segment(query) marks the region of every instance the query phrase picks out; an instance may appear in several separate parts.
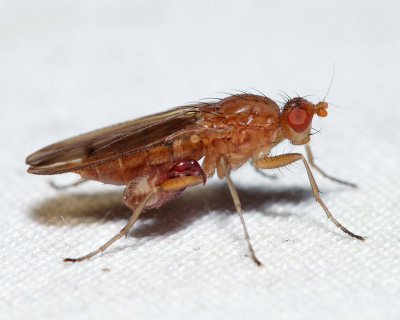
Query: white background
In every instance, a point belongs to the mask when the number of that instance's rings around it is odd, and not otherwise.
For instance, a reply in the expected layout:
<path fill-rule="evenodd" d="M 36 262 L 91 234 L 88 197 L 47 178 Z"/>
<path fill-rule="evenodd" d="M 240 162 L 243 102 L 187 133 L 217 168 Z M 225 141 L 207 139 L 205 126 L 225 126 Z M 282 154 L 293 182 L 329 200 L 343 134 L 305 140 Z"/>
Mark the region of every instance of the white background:
<path fill-rule="evenodd" d="M 399 7 L 395 1 L 41 1 L 2 1 L 0 5 L 0 111 L 1 145 L 0 168 L 0 319 L 156 319 L 251 319 L 400 319 L 400 256 L 399 83 L 400 34 Z M 265 267 L 257 268 L 249 257 L 241 227 L 225 184 L 214 179 L 204 188 L 194 189 L 160 209 L 147 212 L 127 238 L 121 240 L 100 256 L 78 264 L 64 264 L 61 258 L 85 254 L 101 245 L 125 224 L 129 213 L 121 204 L 121 189 L 92 183 L 62 192 L 55 191 L 47 184 L 50 179 L 59 184 L 75 181 L 74 175 L 47 177 L 27 175 L 24 158 L 39 148 L 58 140 L 96 128 L 205 98 L 224 97 L 223 92 L 258 89 L 273 99 L 282 100 L 281 93 L 308 95 L 314 103 L 325 97 L 335 64 L 335 76 L 327 101 L 331 103 L 328 117 L 316 120 L 313 125 L 322 131 L 312 137 L 312 147 L 318 164 L 330 173 L 359 184 L 358 190 L 335 184 L 315 174 L 325 202 L 337 219 L 354 232 L 369 237 L 364 243 L 347 237 L 330 222 L 312 196 L 303 166 L 299 164 L 277 171 L 278 181 L 266 179 L 247 166 L 232 174 L 243 203 L 244 215 L 256 252 Z M 287 145 L 278 152 L 298 149 Z"/>

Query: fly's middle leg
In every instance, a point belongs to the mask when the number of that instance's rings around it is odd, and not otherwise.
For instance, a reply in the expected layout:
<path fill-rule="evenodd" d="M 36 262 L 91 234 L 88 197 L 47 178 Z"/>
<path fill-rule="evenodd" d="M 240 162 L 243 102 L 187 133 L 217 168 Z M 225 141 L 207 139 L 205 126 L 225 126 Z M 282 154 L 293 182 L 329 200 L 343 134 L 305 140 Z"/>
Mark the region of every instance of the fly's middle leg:
<path fill-rule="evenodd" d="M 237 192 L 230 178 L 227 160 L 223 157 L 221 157 L 218 162 L 218 170 L 226 180 L 237 212 L 241 221 L 244 233 L 248 246 L 251 256 L 256 265 L 260 267 L 262 264 L 258 259 L 255 254 L 255 252 L 251 243 L 250 238 L 242 213 L 241 203 Z"/>

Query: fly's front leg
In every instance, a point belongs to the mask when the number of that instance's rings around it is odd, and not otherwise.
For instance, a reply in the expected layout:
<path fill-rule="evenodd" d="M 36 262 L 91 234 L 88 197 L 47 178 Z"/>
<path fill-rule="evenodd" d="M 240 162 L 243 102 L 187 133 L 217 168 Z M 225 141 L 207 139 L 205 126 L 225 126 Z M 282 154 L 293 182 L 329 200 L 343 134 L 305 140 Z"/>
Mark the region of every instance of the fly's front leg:
<path fill-rule="evenodd" d="M 334 177 L 326 173 L 321 169 L 314 163 L 314 159 L 309 144 L 306 144 L 305 147 L 307 154 L 309 164 L 322 175 L 327 178 L 335 182 L 345 185 L 355 188 L 357 188 L 357 185 L 350 182 L 345 181 Z"/>
<path fill-rule="evenodd" d="M 360 240 L 365 240 L 365 238 L 361 236 L 355 234 L 351 232 L 342 225 L 335 219 L 326 206 L 320 197 L 318 188 L 309 166 L 306 160 L 302 154 L 296 153 L 291 153 L 272 157 L 267 157 L 259 160 L 255 162 L 255 167 L 262 169 L 270 169 L 282 167 L 292 163 L 299 160 L 302 160 L 306 169 L 311 186 L 313 194 L 316 199 L 321 206 L 324 210 L 328 218 L 339 228 L 344 232 L 352 237 L 356 238 Z"/>
<path fill-rule="evenodd" d="M 266 178 L 273 180 L 277 180 L 277 176 L 275 175 L 267 174 L 258 168 L 255 168 L 256 172 Z"/>

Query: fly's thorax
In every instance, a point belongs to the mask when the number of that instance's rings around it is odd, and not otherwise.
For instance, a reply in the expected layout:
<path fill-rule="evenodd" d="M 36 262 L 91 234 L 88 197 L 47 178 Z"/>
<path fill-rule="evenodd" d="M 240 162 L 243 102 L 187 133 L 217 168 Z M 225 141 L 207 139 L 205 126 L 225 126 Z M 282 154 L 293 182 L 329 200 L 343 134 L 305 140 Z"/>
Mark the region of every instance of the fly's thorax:
<path fill-rule="evenodd" d="M 324 101 L 320 102 L 315 105 L 302 97 L 295 97 L 286 102 L 283 108 L 280 119 L 280 126 L 282 137 L 289 139 L 292 144 L 297 145 L 307 144 L 310 140 L 310 133 L 312 125 L 312 120 L 315 113 L 324 118 L 327 114 L 327 110 L 328 104 Z"/>
<path fill-rule="evenodd" d="M 256 152 L 266 152 L 272 145 L 275 141 L 279 125 L 279 116 L 280 112 L 277 104 L 266 97 L 243 94 L 241 95 L 235 95 L 222 100 L 219 104 L 202 112 L 202 120 L 197 123 L 208 129 L 201 135 L 201 139 L 207 147 L 208 153 L 205 160 L 205 171 L 211 174 L 215 168 L 218 158 L 222 156 L 227 160 L 229 170 L 235 170 L 241 166 Z"/>

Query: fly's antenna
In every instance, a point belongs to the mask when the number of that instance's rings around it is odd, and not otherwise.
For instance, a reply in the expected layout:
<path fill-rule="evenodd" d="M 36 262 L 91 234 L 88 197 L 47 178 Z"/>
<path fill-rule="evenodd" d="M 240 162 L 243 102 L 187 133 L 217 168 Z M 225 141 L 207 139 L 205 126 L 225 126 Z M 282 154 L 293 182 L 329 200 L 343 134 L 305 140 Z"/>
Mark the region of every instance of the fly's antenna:
<path fill-rule="evenodd" d="M 327 91 L 322 101 L 325 101 L 329 93 L 334 79 L 335 73 L 335 64 L 333 61 L 333 68 L 332 75 L 329 86 L 328 87 Z"/>

